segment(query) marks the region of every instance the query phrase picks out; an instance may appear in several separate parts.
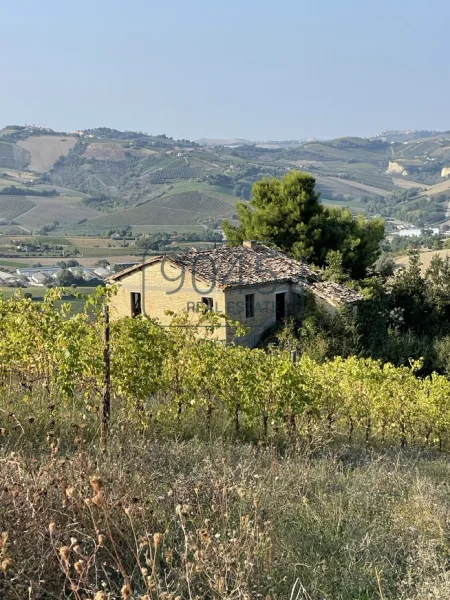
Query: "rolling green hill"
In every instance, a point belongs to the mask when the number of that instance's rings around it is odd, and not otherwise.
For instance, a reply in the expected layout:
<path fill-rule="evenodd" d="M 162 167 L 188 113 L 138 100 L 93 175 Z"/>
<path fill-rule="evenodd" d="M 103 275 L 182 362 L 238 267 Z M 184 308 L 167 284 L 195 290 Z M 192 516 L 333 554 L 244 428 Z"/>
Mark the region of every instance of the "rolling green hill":
<path fill-rule="evenodd" d="M 370 139 L 348 137 L 329 141 L 246 143 L 242 141 L 240 146 L 218 145 L 208 141 L 206 147 L 186 140 L 99 128 L 73 134 L 32 127 L 10 126 L 0 131 L 0 191 L 12 185 L 23 191 L 23 195 L 0 203 L 0 218 L 33 231 L 53 222 L 58 233 L 98 232 L 123 226 L 172 229 L 201 228 L 218 224 L 223 217 L 233 218 L 237 200 L 250 198 L 252 184 L 263 177 L 281 176 L 291 169 L 310 171 L 316 178 L 323 202 L 335 206 L 349 206 L 354 212 L 383 213 L 383 206 L 397 204 L 396 194 L 418 187 L 423 201 L 420 207 L 421 219 L 427 219 L 428 198 L 439 197 L 438 213 L 447 194 L 450 201 L 450 177 L 441 176 L 450 165 L 450 135 L 433 132 L 393 132 Z M 416 202 L 411 210 L 411 218 L 402 203 L 402 217 L 415 223 L 418 208 Z M 53 188 L 60 196 L 41 198 L 37 193 Z M 436 203 L 431 202 L 429 212 L 436 213 Z M 410 202 L 409 198 L 401 197 L 399 203 Z"/>

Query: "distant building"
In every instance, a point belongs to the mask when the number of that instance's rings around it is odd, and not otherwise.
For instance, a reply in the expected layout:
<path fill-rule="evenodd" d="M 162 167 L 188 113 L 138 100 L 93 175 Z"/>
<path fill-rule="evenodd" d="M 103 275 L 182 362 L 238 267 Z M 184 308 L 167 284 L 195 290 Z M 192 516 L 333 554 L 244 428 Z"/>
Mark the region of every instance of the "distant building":
<path fill-rule="evenodd" d="M 47 283 L 48 278 L 44 273 L 38 272 L 29 277 L 30 282 L 31 282 L 38 286 L 43 286 Z"/>
<path fill-rule="evenodd" d="M 392 235 L 397 235 L 401 237 L 406 237 L 410 238 L 415 237 L 420 237 L 424 235 L 424 230 L 430 231 L 432 235 L 439 235 L 439 228 L 423 228 L 425 229 L 417 228 L 410 228 L 408 229 L 403 229 L 395 231 Z"/>
<path fill-rule="evenodd" d="M 101 267 L 97 267 L 93 269 L 94 276 L 95 275 L 103 279 L 111 275 L 111 271 L 108 269 Z"/>
<path fill-rule="evenodd" d="M 29 278 L 37 273 L 41 273 L 45 275 L 49 278 L 54 277 L 62 268 L 58 266 L 40 266 L 42 267 L 18 268 L 16 271 L 18 275 Z"/>
<path fill-rule="evenodd" d="M 3 271 L 0 271 L 0 278 L 5 281 L 12 280 L 16 280 L 17 278 L 17 276 L 11 273 Z"/>

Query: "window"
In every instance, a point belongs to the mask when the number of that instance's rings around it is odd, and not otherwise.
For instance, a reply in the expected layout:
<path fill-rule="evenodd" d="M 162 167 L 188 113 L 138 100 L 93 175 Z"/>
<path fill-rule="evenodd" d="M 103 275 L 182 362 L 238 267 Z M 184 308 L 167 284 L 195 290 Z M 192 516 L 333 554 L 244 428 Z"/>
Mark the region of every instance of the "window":
<path fill-rule="evenodd" d="M 141 293 L 137 293 L 133 292 L 132 294 L 131 292 L 131 313 L 133 318 L 138 316 L 142 314 L 142 310 Z"/>
<path fill-rule="evenodd" d="M 245 314 L 246 318 L 253 318 L 254 316 L 254 297 L 255 299 L 254 294 L 247 294 L 249 295 L 245 295 Z"/>
<path fill-rule="evenodd" d="M 202 297 L 202 302 L 205 306 L 205 310 L 208 311 L 213 311 L 214 306 L 214 302 L 213 298 L 209 297 Z"/>
<path fill-rule="evenodd" d="M 278 293 L 274 296 L 276 296 L 276 322 L 279 323 L 284 321 L 286 314 L 286 293 Z"/>

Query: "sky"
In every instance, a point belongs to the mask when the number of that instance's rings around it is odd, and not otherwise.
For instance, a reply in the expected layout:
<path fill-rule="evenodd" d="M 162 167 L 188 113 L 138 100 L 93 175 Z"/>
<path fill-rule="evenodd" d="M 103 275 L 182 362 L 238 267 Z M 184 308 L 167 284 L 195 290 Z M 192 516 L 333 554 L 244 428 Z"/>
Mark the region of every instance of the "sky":
<path fill-rule="evenodd" d="M 332 138 L 347 135 L 365 136 L 391 129 L 450 129 L 450 38 L 448 31 L 450 4 L 447 0 L 199 0 L 156 2 L 152 0 L 78 0 L 74 2 L 24 0 L 4 3 L 1 10 L 0 61 L 0 124 L 34 124 L 64 131 L 103 126 L 190 139 L 236 137 L 257 140 Z"/>

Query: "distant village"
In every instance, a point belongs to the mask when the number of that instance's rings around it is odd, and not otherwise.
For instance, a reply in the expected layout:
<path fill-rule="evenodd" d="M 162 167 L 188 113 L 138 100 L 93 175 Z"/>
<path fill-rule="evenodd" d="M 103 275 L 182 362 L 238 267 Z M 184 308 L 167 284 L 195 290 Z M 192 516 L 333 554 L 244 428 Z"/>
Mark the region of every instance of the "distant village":
<path fill-rule="evenodd" d="M 115 269 L 109 266 L 87 267 L 80 265 L 66 267 L 59 265 L 40 266 L 17 268 L 14 273 L 4 270 L 0 270 L 0 286 L 17 287 L 43 287 L 57 285 L 103 285 L 106 278 L 112 275 L 115 270 L 129 267 L 132 263 L 125 263 L 116 265 Z"/>

